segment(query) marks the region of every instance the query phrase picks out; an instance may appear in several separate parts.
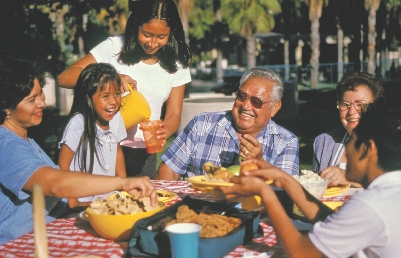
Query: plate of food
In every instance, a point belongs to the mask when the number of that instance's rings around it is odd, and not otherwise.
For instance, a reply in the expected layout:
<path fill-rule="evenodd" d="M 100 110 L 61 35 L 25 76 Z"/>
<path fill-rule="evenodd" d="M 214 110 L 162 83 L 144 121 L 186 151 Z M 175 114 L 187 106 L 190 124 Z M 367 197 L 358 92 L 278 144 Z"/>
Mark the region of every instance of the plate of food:
<path fill-rule="evenodd" d="M 350 187 L 349 185 L 344 185 L 342 186 L 328 186 L 323 196 L 324 197 L 330 197 L 335 196 L 340 194 Z"/>
<path fill-rule="evenodd" d="M 235 184 L 228 182 L 227 182 L 224 180 L 216 180 L 214 181 L 207 177 L 207 175 L 200 175 L 202 176 L 197 176 L 189 177 L 187 180 L 192 183 L 193 187 L 197 188 L 206 189 L 213 189 L 220 186 L 232 186 Z M 267 184 L 271 184 L 273 181 L 271 180 L 266 181 Z"/>
<path fill-rule="evenodd" d="M 326 201 L 328 202 L 323 202 L 324 204 L 333 210 L 337 212 L 339 208 L 343 205 L 344 202 L 340 201 Z"/>
<path fill-rule="evenodd" d="M 171 201 L 177 198 L 179 196 L 176 193 L 168 191 L 162 190 L 156 190 L 158 196 L 158 200 L 163 202 L 166 203 Z"/>
<path fill-rule="evenodd" d="M 211 162 L 207 162 L 203 165 L 203 169 L 205 173 L 204 175 L 189 177 L 187 180 L 192 183 L 193 187 L 202 190 L 211 190 L 221 186 L 233 186 L 234 184 L 226 181 L 232 177 L 237 176 L 243 171 L 250 170 L 259 169 L 256 164 L 247 164 L 243 166 L 237 165 L 230 166 L 229 168 L 213 166 L 215 165 Z M 274 181 L 269 180 L 265 183 L 270 184 Z"/>

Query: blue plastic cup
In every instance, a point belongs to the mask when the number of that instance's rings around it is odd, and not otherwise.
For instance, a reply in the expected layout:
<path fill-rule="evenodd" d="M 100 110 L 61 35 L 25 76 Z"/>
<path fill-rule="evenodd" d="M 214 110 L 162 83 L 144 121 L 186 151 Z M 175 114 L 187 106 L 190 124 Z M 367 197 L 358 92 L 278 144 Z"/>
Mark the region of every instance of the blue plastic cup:
<path fill-rule="evenodd" d="M 172 256 L 174 258 L 197 258 L 198 256 L 199 236 L 201 228 L 201 225 L 193 223 L 176 223 L 166 227 L 166 231 L 168 232 L 170 240 Z"/>

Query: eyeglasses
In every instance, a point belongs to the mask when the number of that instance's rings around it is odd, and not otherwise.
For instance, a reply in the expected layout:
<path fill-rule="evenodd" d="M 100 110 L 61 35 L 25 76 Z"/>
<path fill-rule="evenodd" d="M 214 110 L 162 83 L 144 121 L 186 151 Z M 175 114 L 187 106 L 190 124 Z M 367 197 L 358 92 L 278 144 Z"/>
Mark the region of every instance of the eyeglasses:
<path fill-rule="evenodd" d="M 252 107 L 253 107 L 257 109 L 261 109 L 264 103 L 265 104 L 271 102 L 276 102 L 274 101 L 269 101 L 263 102 L 263 100 L 259 98 L 254 96 L 250 96 L 244 92 L 240 90 L 236 92 L 236 100 L 240 101 L 241 102 L 245 102 L 249 97 Z"/>
<path fill-rule="evenodd" d="M 337 108 L 341 111 L 346 111 L 350 109 L 351 105 L 353 105 L 356 110 L 359 111 L 363 111 L 367 109 L 370 103 L 360 102 L 354 102 L 350 103 L 345 101 L 338 101 L 337 104 Z"/>

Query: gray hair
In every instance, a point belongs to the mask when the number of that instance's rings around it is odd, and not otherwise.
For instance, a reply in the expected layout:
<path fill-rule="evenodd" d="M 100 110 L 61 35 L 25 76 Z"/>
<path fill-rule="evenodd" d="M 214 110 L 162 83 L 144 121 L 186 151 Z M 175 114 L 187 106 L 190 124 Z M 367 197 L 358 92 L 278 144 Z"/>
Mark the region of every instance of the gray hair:
<path fill-rule="evenodd" d="M 244 72 L 240 80 L 239 87 L 240 89 L 244 83 L 250 78 L 254 77 L 258 77 L 263 79 L 267 79 L 275 83 L 273 87 L 272 94 L 272 100 L 277 101 L 282 99 L 284 87 L 283 86 L 283 82 L 281 78 L 278 74 L 271 70 L 266 68 L 252 68 Z"/>

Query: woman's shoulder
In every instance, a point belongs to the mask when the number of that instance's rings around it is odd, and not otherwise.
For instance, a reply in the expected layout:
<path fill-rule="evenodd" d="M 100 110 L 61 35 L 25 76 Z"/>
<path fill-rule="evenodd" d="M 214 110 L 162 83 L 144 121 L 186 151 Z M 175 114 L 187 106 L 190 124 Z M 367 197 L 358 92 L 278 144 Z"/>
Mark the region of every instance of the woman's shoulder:
<path fill-rule="evenodd" d="M 315 138 L 315 141 L 317 141 L 325 139 L 332 139 L 335 141 L 338 139 L 342 139 L 344 136 L 346 132 L 345 128 L 344 127 L 340 127 L 338 128 L 337 128 L 328 132 L 323 133 L 319 135 Z"/>
<path fill-rule="evenodd" d="M 124 37 L 122 36 L 112 36 L 114 37 L 109 37 L 94 47 L 90 52 L 95 58 L 107 54 L 112 53 L 116 54 L 120 52 L 124 41 Z"/>

